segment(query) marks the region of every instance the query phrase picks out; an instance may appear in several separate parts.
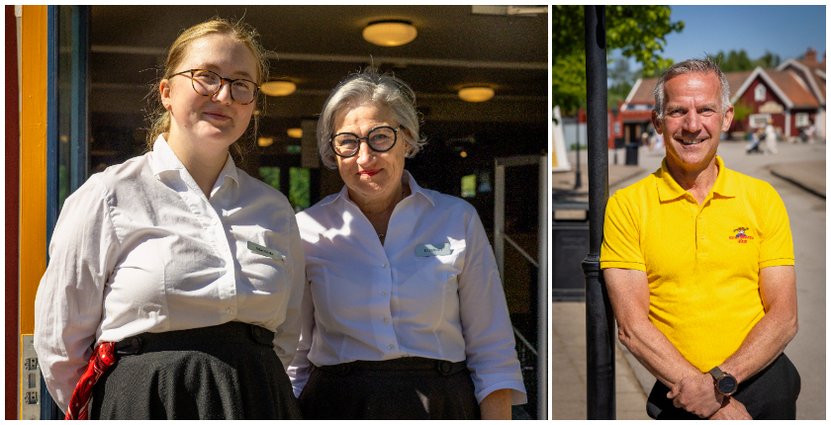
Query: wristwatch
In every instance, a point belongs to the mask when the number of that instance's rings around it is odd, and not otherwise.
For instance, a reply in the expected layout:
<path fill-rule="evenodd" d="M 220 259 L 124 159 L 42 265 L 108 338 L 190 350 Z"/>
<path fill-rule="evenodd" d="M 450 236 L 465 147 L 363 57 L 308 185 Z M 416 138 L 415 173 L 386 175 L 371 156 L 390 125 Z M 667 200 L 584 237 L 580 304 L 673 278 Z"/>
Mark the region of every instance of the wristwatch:
<path fill-rule="evenodd" d="M 737 389 L 737 379 L 732 375 L 723 371 L 717 366 L 709 371 L 709 374 L 714 378 L 716 391 L 725 396 L 731 396 Z"/>

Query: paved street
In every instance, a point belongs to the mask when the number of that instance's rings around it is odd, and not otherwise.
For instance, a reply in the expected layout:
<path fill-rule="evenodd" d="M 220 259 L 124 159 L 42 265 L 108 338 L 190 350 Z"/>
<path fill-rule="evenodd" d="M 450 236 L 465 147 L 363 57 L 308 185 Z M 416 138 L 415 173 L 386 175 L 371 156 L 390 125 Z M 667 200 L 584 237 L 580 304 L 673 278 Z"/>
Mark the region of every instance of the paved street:
<path fill-rule="evenodd" d="M 825 419 L 825 376 L 826 372 L 825 351 L 825 299 L 826 218 L 825 203 L 825 144 L 812 145 L 779 143 L 779 155 L 745 155 L 745 142 L 722 142 L 719 151 L 728 167 L 771 183 L 782 197 L 788 209 L 795 246 L 800 326 L 799 333 L 785 351 L 799 369 L 802 379 L 802 388 L 798 404 L 797 419 Z M 552 419 L 585 419 L 585 307 L 583 302 L 555 302 L 552 307 Z M 644 407 L 645 396 L 655 379 L 617 343 L 616 381 L 617 419 L 647 419 Z M 639 158 L 640 172 L 632 172 L 635 167 L 610 166 L 610 193 L 633 182 L 659 167 L 662 154 L 641 148 Z M 568 186 L 567 176 L 554 174 L 552 185 Z"/>

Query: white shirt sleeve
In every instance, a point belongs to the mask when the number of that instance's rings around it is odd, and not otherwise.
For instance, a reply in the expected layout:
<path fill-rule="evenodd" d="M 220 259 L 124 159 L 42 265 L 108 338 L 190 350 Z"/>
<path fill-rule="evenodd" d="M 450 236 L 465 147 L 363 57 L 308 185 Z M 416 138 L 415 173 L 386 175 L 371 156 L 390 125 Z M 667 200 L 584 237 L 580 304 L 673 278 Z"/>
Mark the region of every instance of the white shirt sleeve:
<path fill-rule="evenodd" d="M 294 259 L 291 265 L 291 291 L 285 310 L 285 321 L 276 329 L 274 342 L 275 350 L 284 368 L 288 367 L 294 356 L 300 335 L 301 326 L 300 307 L 306 282 L 305 275 L 305 264 L 302 243 L 296 221 L 292 215 L 290 221 L 290 258 Z"/>
<path fill-rule="evenodd" d="M 304 284 L 304 293 L 300 311 L 301 325 L 300 337 L 296 352 L 287 372 L 292 384 L 295 396 L 299 397 L 308 380 L 311 373 L 311 363 L 308 358 L 308 354 L 311 346 L 312 336 L 314 329 L 314 308 L 310 288 L 310 283 Z"/>
<path fill-rule="evenodd" d="M 65 411 L 70 397 L 78 380 L 86 367 L 102 318 L 104 292 L 108 277 L 113 268 L 119 245 L 109 213 L 105 188 L 94 176 L 66 201 L 55 228 L 49 248 L 50 260 L 46 271 L 40 282 L 35 299 L 35 322 L 34 345 L 48 390 L 59 407 Z"/>
<path fill-rule="evenodd" d="M 512 389 L 512 404 L 523 404 L 528 402 L 516 354 L 514 338 L 506 301 L 496 262 L 479 216 L 473 213 L 466 228 L 466 255 L 464 269 L 459 278 L 459 300 L 462 329 L 465 341 L 465 350 L 467 361 L 476 390 L 476 399 L 480 402 L 492 392 L 501 389 Z"/>

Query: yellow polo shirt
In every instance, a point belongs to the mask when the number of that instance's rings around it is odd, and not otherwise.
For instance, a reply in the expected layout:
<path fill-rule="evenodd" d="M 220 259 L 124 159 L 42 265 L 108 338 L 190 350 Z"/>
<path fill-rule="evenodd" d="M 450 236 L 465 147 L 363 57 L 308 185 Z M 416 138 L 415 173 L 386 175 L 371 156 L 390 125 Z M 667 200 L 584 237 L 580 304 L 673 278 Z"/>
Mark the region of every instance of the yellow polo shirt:
<path fill-rule="evenodd" d="M 770 184 L 726 168 L 721 158 L 716 156 L 719 173 L 711 191 L 701 205 L 671 177 L 664 162 L 661 168 L 637 183 L 617 192 L 608 200 L 600 262 L 602 269 L 613 268 L 642 270 L 647 274 L 650 296 L 649 318 L 687 360 L 703 372 L 720 364 L 736 351 L 751 329 L 765 314 L 759 291 L 759 273 L 761 268 L 794 264 L 792 237 L 784 203 Z"/>

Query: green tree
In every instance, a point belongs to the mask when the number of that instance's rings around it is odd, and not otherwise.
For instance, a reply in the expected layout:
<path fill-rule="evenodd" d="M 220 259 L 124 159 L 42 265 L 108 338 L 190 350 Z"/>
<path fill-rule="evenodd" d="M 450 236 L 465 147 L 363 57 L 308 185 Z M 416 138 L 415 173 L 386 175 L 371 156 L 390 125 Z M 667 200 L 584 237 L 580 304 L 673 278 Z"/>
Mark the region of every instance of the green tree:
<path fill-rule="evenodd" d="M 767 50 L 759 59 L 751 60 L 744 49 L 737 50 L 739 51 L 731 50 L 727 53 L 720 51 L 713 55 L 707 55 L 713 60 L 718 63 L 723 72 L 749 71 L 759 67 L 766 69 L 774 68 L 780 64 L 781 60 L 779 56 Z"/>
<path fill-rule="evenodd" d="M 631 70 L 629 59 L 621 58 L 615 59 L 610 59 L 610 63 L 607 71 L 608 83 L 608 92 L 607 96 L 609 108 L 616 108 L 628 95 L 634 83 L 640 75 L 640 72 Z"/>
<path fill-rule="evenodd" d="M 727 72 L 746 71 L 754 68 L 753 62 L 749 57 L 744 49 L 737 50 L 731 50 L 726 53 L 720 51 L 714 55 L 709 55 L 711 59 L 717 63 L 723 72 Z"/>
<path fill-rule="evenodd" d="M 666 6 L 628 6 L 610 5 L 605 7 L 606 39 L 607 52 L 618 49 L 624 58 L 632 58 L 643 67 L 643 75 L 650 76 L 671 65 L 672 60 L 661 56 L 669 33 L 682 31 L 684 26 L 682 21 L 670 21 L 670 8 Z M 565 113 L 570 113 L 586 103 L 584 13 L 584 7 L 556 5 L 552 7 L 552 93 L 554 103 L 564 109 Z"/>
<path fill-rule="evenodd" d="M 781 64 L 781 60 L 780 56 L 771 52 L 766 50 L 764 54 L 761 57 L 754 61 L 755 66 L 758 66 L 764 69 L 768 69 L 775 68 Z"/>

